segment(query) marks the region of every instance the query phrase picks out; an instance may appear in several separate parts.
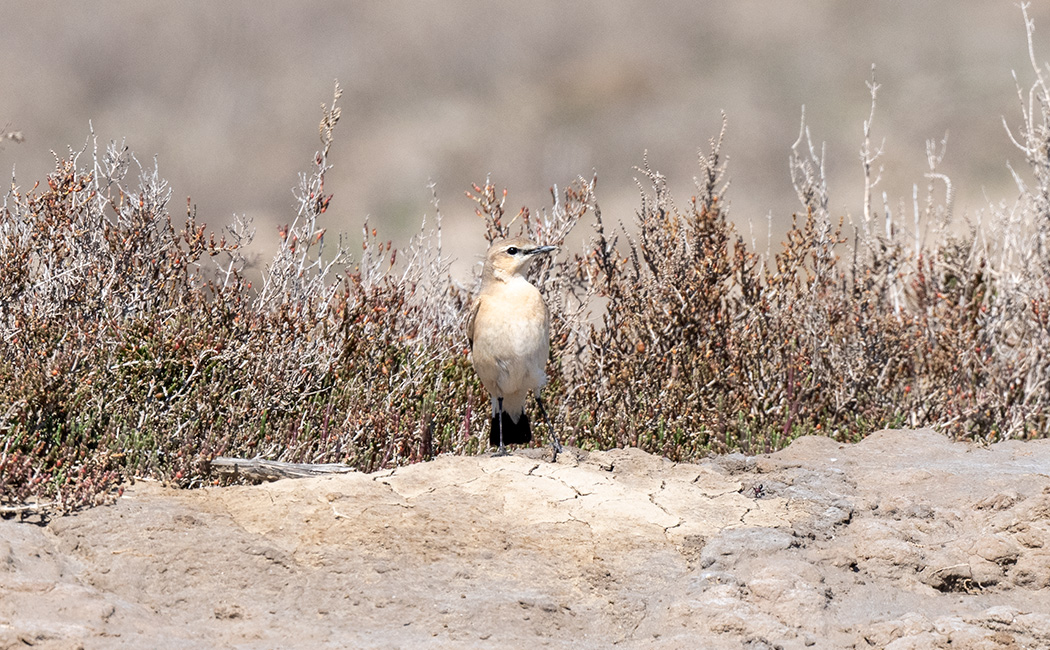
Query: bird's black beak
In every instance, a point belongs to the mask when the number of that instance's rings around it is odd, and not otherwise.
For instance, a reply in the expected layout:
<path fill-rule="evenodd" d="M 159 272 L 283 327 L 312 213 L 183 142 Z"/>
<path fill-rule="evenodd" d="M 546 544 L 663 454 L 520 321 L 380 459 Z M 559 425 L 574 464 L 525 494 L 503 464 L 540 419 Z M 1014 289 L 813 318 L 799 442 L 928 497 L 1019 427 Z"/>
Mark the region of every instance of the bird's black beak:
<path fill-rule="evenodd" d="M 540 254 L 552 252 L 558 250 L 558 246 L 549 245 L 545 245 L 529 250 L 528 253 L 530 256 Z"/>

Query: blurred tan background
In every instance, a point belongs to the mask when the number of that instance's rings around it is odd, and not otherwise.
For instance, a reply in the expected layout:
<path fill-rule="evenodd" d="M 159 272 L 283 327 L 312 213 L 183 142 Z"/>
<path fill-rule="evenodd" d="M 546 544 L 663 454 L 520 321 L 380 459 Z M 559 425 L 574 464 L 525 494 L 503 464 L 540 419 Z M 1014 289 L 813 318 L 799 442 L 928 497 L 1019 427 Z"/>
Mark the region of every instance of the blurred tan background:
<path fill-rule="evenodd" d="M 170 209 L 177 217 L 189 195 L 210 227 L 225 225 L 235 212 L 254 218 L 260 243 L 273 242 L 276 225 L 294 218 L 293 187 L 318 148 L 319 104 L 330 101 L 335 78 L 346 89 L 327 188 L 334 193 L 329 228 L 356 234 L 365 216 L 387 236 L 404 243 L 425 214 L 433 214 L 427 182 L 435 180 L 454 253 L 471 260 L 485 249 L 480 226 L 463 191 L 490 173 L 497 186 L 510 188 L 508 212 L 549 205 L 548 187 L 597 171 L 599 199 L 608 218 L 629 220 L 638 202 L 634 178 L 644 150 L 683 204 L 692 190 L 696 152 L 718 133 L 721 110 L 727 113 L 731 216 L 746 235 L 749 219 L 763 235 L 768 212 L 780 232 L 797 206 L 786 163 L 804 103 L 813 139 L 826 142 L 832 210 L 858 215 L 863 188 L 858 151 L 870 101 L 865 83 L 875 62 L 881 87 L 874 131 L 876 142 L 885 138 L 883 189 L 893 201 L 910 196 L 912 182 L 924 183 L 925 140 L 950 133 L 944 166 L 958 190 L 956 213 L 972 215 L 990 200 L 1012 199 L 1016 193 L 1005 163 L 1025 167 L 1001 126 L 1002 115 L 1014 126 L 1020 121 L 1012 68 L 1025 85 L 1032 79 L 1021 12 L 1013 1 L 838 2 L 756 0 L 634 3 L 537 1 L 524 3 L 416 2 L 295 3 L 266 0 L 76 3 L 36 0 L 5 2 L 0 12 L 0 125 L 23 132 L 25 143 L 3 143 L 0 167 L 26 189 L 54 168 L 50 152 L 84 147 L 91 123 L 102 142 L 124 139 L 145 165 L 155 156 L 174 193 Z M 1036 21 L 1037 57 L 1050 59 L 1050 2 L 1029 8 Z"/>

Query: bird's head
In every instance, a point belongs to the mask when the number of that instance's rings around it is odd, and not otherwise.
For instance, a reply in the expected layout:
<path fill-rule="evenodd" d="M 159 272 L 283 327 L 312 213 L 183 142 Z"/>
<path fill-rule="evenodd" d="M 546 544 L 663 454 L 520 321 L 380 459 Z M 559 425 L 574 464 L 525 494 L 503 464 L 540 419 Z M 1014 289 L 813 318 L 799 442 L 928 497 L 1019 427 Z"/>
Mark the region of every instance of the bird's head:
<path fill-rule="evenodd" d="M 516 275 L 524 275 L 533 262 L 539 256 L 557 250 L 556 246 L 547 245 L 542 246 L 526 237 L 517 237 L 499 241 L 493 244 L 487 252 L 484 273 L 499 278 L 506 279 Z"/>

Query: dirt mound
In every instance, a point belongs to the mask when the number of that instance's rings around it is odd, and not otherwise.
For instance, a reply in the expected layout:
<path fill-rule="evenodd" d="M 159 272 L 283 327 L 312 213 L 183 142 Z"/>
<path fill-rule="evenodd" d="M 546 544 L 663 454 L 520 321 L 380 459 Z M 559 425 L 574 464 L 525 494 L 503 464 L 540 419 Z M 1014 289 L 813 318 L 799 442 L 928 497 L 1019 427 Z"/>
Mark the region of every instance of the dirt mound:
<path fill-rule="evenodd" d="M 760 457 L 727 456 L 696 464 L 677 464 L 634 450 L 566 453 L 553 465 L 534 449 L 508 457 L 450 457 L 382 473 L 283 481 L 259 486 L 174 492 L 140 480 L 115 504 L 39 526 L 0 522 L 0 648 L 268 648 L 520 647 L 737 648 L 1050 648 L 1050 441 L 1007 442 L 985 447 L 953 443 L 930 431 L 886 431 L 851 446 L 821 438 L 802 438 L 780 453 Z"/>

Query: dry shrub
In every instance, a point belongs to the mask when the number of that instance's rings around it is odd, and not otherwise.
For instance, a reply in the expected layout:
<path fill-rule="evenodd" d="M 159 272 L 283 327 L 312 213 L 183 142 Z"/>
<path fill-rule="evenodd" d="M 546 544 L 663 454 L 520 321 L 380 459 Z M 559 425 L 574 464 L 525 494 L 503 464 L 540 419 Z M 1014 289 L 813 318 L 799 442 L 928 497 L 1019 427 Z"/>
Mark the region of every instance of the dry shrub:
<path fill-rule="evenodd" d="M 23 193 L 14 187 L 5 199 L 0 226 L 0 322 L 3 351 L 0 357 L 0 503 L 12 507 L 30 500 L 64 512 L 103 499 L 125 478 L 152 475 L 185 486 L 211 481 L 209 460 L 218 455 L 259 456 L 298 462 L 347 462 L 365 470 L 430 458 L 434 453 L 478 451 L 471 414 L 463 408 L 478 390 L 457 328 L 466 295 L 449 280 L 439 243 L 440 229 L 422 230 L 400 261 L 391 244 L 366 231 L 359 262 L 348 267 L 350 252 L 341 240 L 334 253 L 325 250 L 326 234 L 320 223 L 331 199 L 323 187 L 332 132 L 339 115 L 334 101 L 321 125 L 323 149 L 317 154 L 314 171 L 301 177 L 296 218 L 282 229 L 278 252 L 255 287 L 245 277 L 239 251 L 250 238 L 250 224 L 239 221 L 223 235 L 209 233 L 189 206 L 184 224 L 177 227 L 167 209 L 170 194 L 155 169 L 145 171 L 122 145 L 93 151 L 88 166 L 80 164 L 81 152 L 59 162 L 46 187 Z M 137 183 L 128 183 L 130 169 L 140 167 Z"/>
<path fill-rule="evenodd" d="M 1050 256 L 1046 244 L 1050 220 L 1050 94 L 1033 56 L 1034 82 L 1022 99 L 1022 123 L 1010 132 L 1033 173 L 1027 183 L 1018 172 L 1019 201 L 990 207 L 963 237 L 952 223 L 952 187 L 938 168 L 945 146 L 931 141 L 923 202 L 916 184 L 911 208 L 875 205 L 880 150 L 871 143 L 877 85 L 871 81 L 872 113 L 863 126 L 864 212 L 855 224 L 830 215 L 823 160 L 804 125 L 792 151 L 791 172 L 802 207 L 780 248 L 763 255 L 736 233 L 727 215 L 723 131 L 700 157 L 696 193 L 681 208 L 647 161 L 640 170 L 641 203 L 632 223 L 607 223 L 597 200 L 595 177 L 553 188 L 550 209 L 506 219 L 506 196 L 490 181 L 472 188 L 486 241 L 523 232 L 564 250 L 532 271 L 552 310 L 550 411 L 565 441 L 588 449 L 633 445 L 679 460 L 734 450 L 756 453 L 778 449 L 800 434 L 820 433 L 851 441 L 885 426 L 935 426 L 955 437 L 986 441 L 1047 436 L 1050 404 Z M 252 234 L 245 220 L 216 235 L 199 223 L 192 205 L 177 224 L 168 211 L 170 194 L 155 168 L 145 168 L 121 145 L 62 158 L 44 187 L 9 191 L 0 210 L 0 504 L 7 512 L 66 511 L 108 499 L 122 481 L 152 475 L 185 487 L 216 481 L 208 461 L 220 454 L 301 462 L 344 462 L 365 470 L 424 460 L 438 454 L 483 452 L 488 401 L 471 368 L 461 324 L 473 292 L 451 280 L 441 246 L 441 213 L 435 197 L 436 221 L 400 252 L 367 225 L 358 255 L 341 238 L 331 251 L 323 220 L 331 199 L 324 186 L 332 135 L 339 118 L 338 90 L 320 125 L 322 148 L 297 188 L 298 212 L 280 231 L 278 250 L 261 278 L 249 283 L 239 253 Z M 578 254 L 566 249 L 566 236 L 587 218 L 593 219 L 590 240 Z"/>

